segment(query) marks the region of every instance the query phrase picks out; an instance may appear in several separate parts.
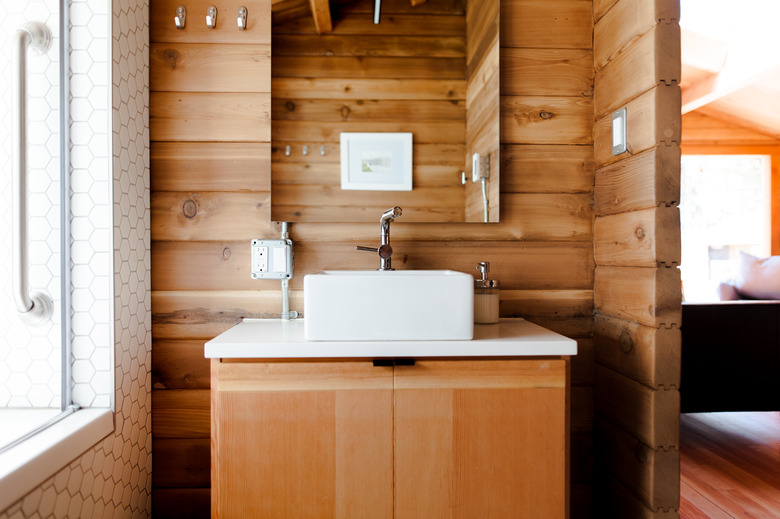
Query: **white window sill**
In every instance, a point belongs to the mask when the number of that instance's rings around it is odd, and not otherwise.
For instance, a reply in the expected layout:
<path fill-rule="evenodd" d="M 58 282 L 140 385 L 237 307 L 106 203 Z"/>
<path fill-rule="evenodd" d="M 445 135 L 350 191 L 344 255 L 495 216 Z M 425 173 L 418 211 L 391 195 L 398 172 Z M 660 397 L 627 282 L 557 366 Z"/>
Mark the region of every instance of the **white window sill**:
<path fill-rule="evenodd" d="M 0 513 L 45 481 L 108 435 L 114 430 L 113 412 L 109 409 L 81 409 L 44 430 L 19 445 L 0 455 Z"/>

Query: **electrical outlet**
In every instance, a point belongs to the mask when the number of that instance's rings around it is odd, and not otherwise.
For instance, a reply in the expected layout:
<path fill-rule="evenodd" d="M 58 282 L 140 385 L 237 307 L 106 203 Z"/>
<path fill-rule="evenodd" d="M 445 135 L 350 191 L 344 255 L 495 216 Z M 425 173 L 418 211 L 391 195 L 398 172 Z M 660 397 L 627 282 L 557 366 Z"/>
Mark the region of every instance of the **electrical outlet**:
<path fill-rule="evenodd" d="M 255 239 L 251 241 L 251 277 L 254 279 L 288 279 L 292 277 L 293 273 L 293 252 L 291 240 L 269 240 Z"/>

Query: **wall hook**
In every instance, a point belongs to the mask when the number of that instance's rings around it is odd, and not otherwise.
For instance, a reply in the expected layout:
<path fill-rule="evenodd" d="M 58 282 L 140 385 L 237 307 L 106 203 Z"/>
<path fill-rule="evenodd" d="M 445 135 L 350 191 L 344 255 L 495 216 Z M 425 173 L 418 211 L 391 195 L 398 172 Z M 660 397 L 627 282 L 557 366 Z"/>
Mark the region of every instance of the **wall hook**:
<path fill-rule="evenodd" d="M 320 152 L 321 156 L 325 156 L 326 152 L 325 147 L 326 146 L 322 145 L 320 147 Z"/>
<path fill-rule="evenodd" d="M 304 145 L 302 149 L 302 152 L 303 156 L 307 156 L 308 154 L 308 146 L 306 145 Z"/>
<path fill-rule="evenodd" d="M 209 29 L 213 29 L 216 27 L 217 17 L 217 8 L 214 6 L 209 6 L 207 9 L 206 20 L 206 24 Z"/>
<path fill-rule="evenodd" d="M 285 148 L 285 156 L 290 156 L 291 152 L 291 148 L 288 144 Z"/>
<path fill-rule="evenodd" d="M 174 18 L 175 25 L 178 30 L 184 30 L 186 23 L 186 9 L 182 4 L 176 8 L 175 20 Z"/>
<path fill-rule="evenodd" d="M 243 6 L 239 6 L 237 14 L 237 25 L 239 30 L 246 30 L 247 26 L 247 14 L 248 16 L 247 8 Z"/>

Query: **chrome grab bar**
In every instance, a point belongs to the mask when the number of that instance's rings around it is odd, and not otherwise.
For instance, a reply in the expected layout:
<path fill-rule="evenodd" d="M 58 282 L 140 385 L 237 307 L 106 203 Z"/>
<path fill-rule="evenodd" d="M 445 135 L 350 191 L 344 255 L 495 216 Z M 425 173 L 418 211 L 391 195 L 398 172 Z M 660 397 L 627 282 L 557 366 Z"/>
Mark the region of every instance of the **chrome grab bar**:
<path fill-rule="evenodd" d="M 26 113 L 26 61 L 27 49 L 31 48 L 41 54 L 46 53 L 51 45 L 51 33 L 44 24 L 37 22 L 27 22 L 17 29 L 13 39 L 13 62 L 12 164 L 14 181 L 13 194 L 13 244 L 14 298 L 17 309 L 24 321 L 30 324 L 43 324 L 52 316 L 53 304 L 49 296 L 39 292 L 29 293 L 28 287 L 27 220 L 27 156 Z"/>

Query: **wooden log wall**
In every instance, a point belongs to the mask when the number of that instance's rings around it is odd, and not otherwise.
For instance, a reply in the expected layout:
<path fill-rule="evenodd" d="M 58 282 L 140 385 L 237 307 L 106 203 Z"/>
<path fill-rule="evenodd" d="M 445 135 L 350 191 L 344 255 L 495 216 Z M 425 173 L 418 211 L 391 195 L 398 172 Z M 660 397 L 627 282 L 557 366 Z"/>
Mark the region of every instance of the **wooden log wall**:
<path fill-rule="evenodd" d="M 682 141 L 681 150 L 683 155 L 768 155 L 770 160 L 771 192 L 771 255 L 780 255 L 780 140 L 776 137 L 748 127 L 706 107 L 703 107 L 695 111 L 682 115 Z"/>
<path fill-rule="evenodd" d="M 200 19 L 210 1 L 151 0 L 151 138 L 153 374 L 154 509 L 156 516 L 175 509 L 176 516 L 205 517 L 209 512 L 209 364 L 203 357 L 203 343 L 247 317 L 278 317 L 281 311 L 279 282 L 249 279 L 249 243 L 252 238 L 276 238 L 279 231 L 270 214 L 270 0 L 241 0 L 249 11 L 250 28 L 243 33 L 234 30 L 233 14 L 239 3 L 219 4 L 218 28 L 208 33 Z M 571 440 L 572 517 L 589 517 L 591 500 L 594 352 L 592 341 L 594 301 L 593 188 L 594 184 L 592 0 L 501 0 L 501 222 L 497 224 L 392 224 L 395 268 L 445 268 L 474 273 L 477 261 L 490 261 L 492 274 L 502 282 L 500 315 L 522 317 L 578 340 L 579 354 L 572 359 Z M 304 274 L 323 269 L 376 269 L 377 257 L 355 251 L 355 244 L 370 245 L 378 240 L 378 224 L 295 223 L 290 227 L 296 255 L 290 307 L 302 312 L 302 283 Z M 183 3 L 190 14 L 185 31 L 173 29 L 172 14 Z M 428 0 L 417 9 L 431 9 L 435 2 Z"/>
<path fill-rule="evenodd" d="M 467 19 L 464 1 L 432 1 L 414 8 L 408 0 L 388 0 L 382 4 L 382 24 L 373 24 L 373 3 L 364 1 L 332 6 L 333 32 L 319 35 L 311 15 L 273 22 L 272 154 L 272 220 L 277 221 L 306 222 L 374 222 L 387 207 L 403 206 L 405 220 L 435 222 L 464 221 L 464 187 L 460 181 L 465 162 L 467 72 L 466 29 Z M 413 133 L 413 192 L 341 190 L 340 132 L 369 132 L 373 131 Z"/>
<path fill-rule="evenodd" d="M 596 264 L 594 294 L 596 315 L 594 328 L 595 382 L 596 508 L 606 515 L 617 517 L 676 517 L 679 504 L 679 393 L 681 296 L 679 268 L 680 260 L 679 191 L 680 153 L 680 56 L 679 1 L 675 0 L 594 0 L 595 115 L 594 150 L 596 160 L 594 250 Z M 611 150 L 611 113 L 626 106 L 628 151 L 613 157 Z"/>

